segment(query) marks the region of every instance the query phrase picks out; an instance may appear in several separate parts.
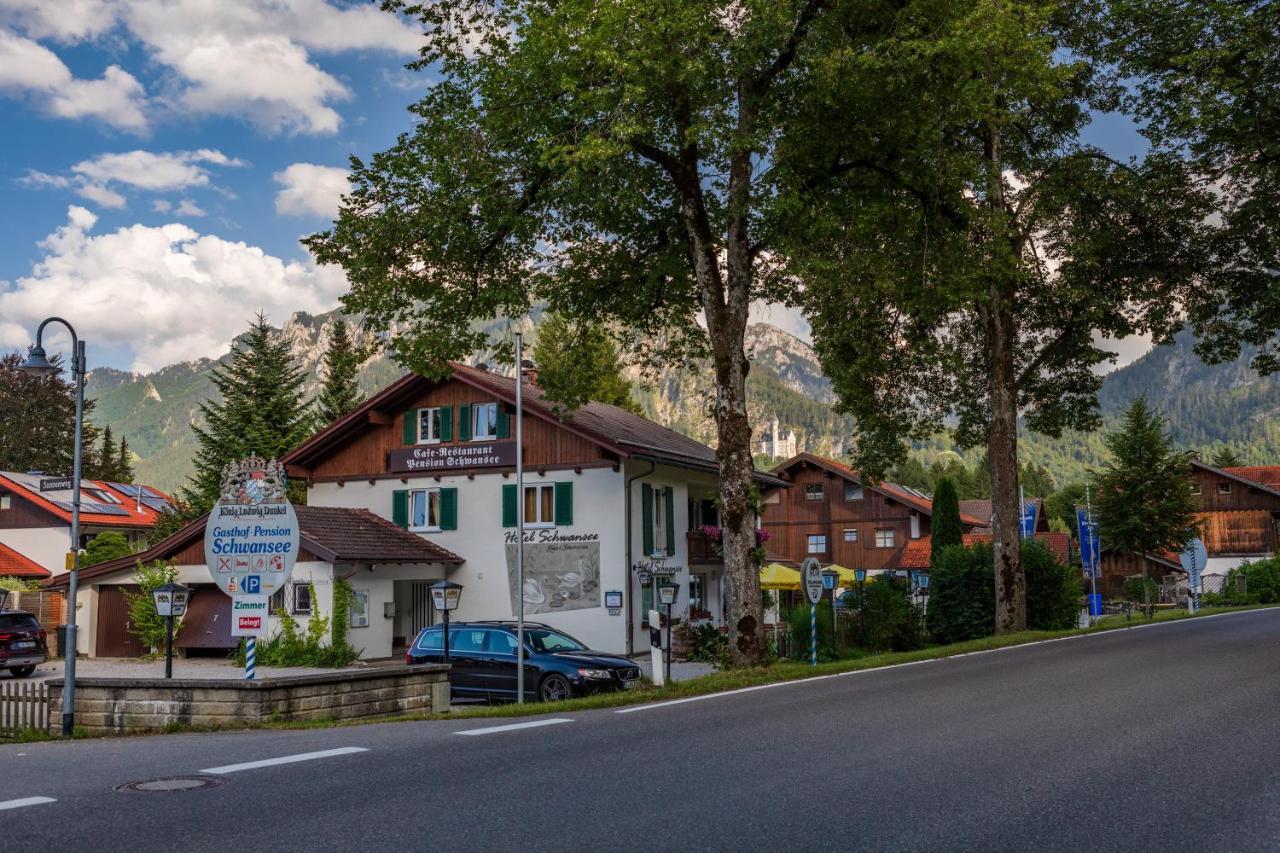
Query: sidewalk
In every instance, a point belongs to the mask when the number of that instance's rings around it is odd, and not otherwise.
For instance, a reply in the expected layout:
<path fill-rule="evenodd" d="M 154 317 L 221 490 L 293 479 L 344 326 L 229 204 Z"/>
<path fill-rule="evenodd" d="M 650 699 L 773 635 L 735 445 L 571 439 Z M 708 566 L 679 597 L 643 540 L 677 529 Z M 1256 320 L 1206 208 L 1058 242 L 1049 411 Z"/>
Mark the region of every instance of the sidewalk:
<path fill-rule="evenodd" d="M 155 660 L 135 659 L 77 659 L 76 678 L 163 678 L 165 666 L 163 657 Z M 172 677 L 204 679 L 241 679 L 245 676 L 243 668 L 231 660 L 202 658 L 185 660 L 174 657 Z M 256 667 L 256 673 L 259 678 L 290 675 L 302 675 L 335 672 L 331 669 L 308 667 Z M 61 659 L 42 663 L 28 680 L 33 681 L 63 677 L 63 663 Z M 399 661 L 392 661 L 388 665 L 398 665 Z"/>
<path fill-rule="evenodd" d="M 671 678 L 673 682 L 688 680 L 709 674 L 717 671 L 714 665 L 705 662 L 683 661 L 671 661 Z M 650 656 L 646 655 L 642 657 L 638 656 L 632 659 L 639 666 L 646 677 L 652 680 L 652 665 Z"/>

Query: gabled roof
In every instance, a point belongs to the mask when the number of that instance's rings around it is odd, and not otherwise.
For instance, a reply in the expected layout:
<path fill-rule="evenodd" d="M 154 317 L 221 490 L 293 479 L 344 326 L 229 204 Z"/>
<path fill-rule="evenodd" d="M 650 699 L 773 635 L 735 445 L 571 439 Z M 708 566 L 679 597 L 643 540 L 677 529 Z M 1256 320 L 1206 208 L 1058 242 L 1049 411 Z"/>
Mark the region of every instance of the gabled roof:
<path fill-rule="evenodd" d="M 932 516 L 932 502 L 930 498 L 910 488 L 886 481 L 873 483 L 855 469 L 841 462 L 806 452 L 802 452 L 775 467 L 772 471 L 776 475 L 783 475 L 799 464 L 808 463 L 878 492 L 926 515 Z M 961 523 L 971 526 L 984 527 L 989 523 L 961 511 Z"/>
<path fill-rule="evenodd" d="M 51 572 L 12 548 L 0 542 L 0 577 L 48 578 Z"/>
<path fill-rule="evenodd" d="M 1223 471 L 1275 490 L 1280 490 L 1280 465 L 1272 465 L 1270 466 L 1237 466 L 1220 469 Z"/>
<path fill-rule="evenodd" d="M 299 523 L 301 548 L 328 562 L 409 563 L 463 563 L 464 559 L 424 537 L 406 530 L 364 509 L 299 506 L 294 507 Z M 122 571 L 133 571 L 138 564 L 167 559 L 203 538 L 208 515 L 205 514 L 144 551 L 82 569 L 79 574 L 82 581 Z M 68 584 L 69 574 L 64 573 L 45 582 L 44 586 L 61 587 Z"/>
<path fill-rule="evenodd" d="M 717 473 L 719 462 L 715 451 L 707 445 L 620 407 L 593 401 L 563 417 L 558 417 L 537 385 L 526 382 L 522 389 L 523 405 L 527 415 L 555 424 L 604 448 L 621 458 L 651 459 L 659 463 Z M 339 442 L 355 434 L 368 423 L 370 412 L 397 411 L 399 406 L 436 383 L 411 372 L 366 401 L 358 408 L 285 455 L 282 461 L 287 465 L 308 468 Z M 458 363 L 451 363 L 452 378 L 493 395 L 501 401 L 511 404 L 515 402 L 515 378 Z M 765 472 L 756 472 L 756 479 L 764 485 L 785 486 L 785 482 Z"/>
<path fill-rule="evenodd" d="M 169 496 L 152 487 L 87 480 L 81 482 L 80 524 L 114 527 L 151 528 L 170 503 Z M 0 472 L 0 488 L 14 493 L 67 524 L 71 522 L 73 493 L 70 488 L 41 491 L 39 482 L 53 478 L 41 474 L 10 472 Z"/>
<path fill-rule="evenodd" d="M 1211 472 L 1280 498 L 1280 485 L 1269 485 L 1259 480 L 1253 479 L 1239 472 L 1249 471 L 1267 470 L 1274 466 L 1259 466 L 1259 468 L 1218 468 L 1194 458 L 1191 465 Z"/>
<path fill-rule="evenodd" d="M 931 537 L 927 536 L 909 541 L 899 560 L 898 567 L 906 569 L 928 569 L 931 564 Z M 1069 534 L 1057 532 L 1036 532 L 1035 539 L 1044 544 L 1060 563 L 1067 564 L 1070 558 L 1070 539 Z M 962 535 L 962 544 L 967 547 L 980 543 L 992 542 L 992 535 L 988 533 L 971 533 Z"/>
<path fill-rule="evenodd" d="M 985 520 L 981 527 L 988 530 L 991 526 L 991 520 L 993 516 L 993 503 L 991 499 L 972 499 L 959 501 L 959 507 L 962 515 Z M 1036 514 L 1035 531 L 1048 532 L 1048 521 L 1045 514 L 1043 498 L 1034 497 L 1025 499 L 1034 505 Z"/>

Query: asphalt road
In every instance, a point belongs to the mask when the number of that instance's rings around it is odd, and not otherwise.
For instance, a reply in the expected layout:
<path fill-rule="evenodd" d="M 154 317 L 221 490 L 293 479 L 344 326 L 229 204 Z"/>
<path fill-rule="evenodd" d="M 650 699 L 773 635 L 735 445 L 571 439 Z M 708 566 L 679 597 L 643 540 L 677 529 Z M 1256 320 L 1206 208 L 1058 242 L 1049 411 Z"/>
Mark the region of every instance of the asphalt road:
<path fill-rule="evenodd" d="M 312 730 L 133 738 L 0 746 L 0 849 L 109 851 L 398 850 L 984 850 L 1275 850 L 1280 847 L 1280 609 L 1171 623 L 669 704 L 518 720 L 459 720 Z M 204 771 L 220 786 L 177 793 L 118 792 L 117 784 Z M 233 765 L 336 749 L 364 750 L 238 770 Z M 530 722 L 544 725 L 489 732 L 476 730 Z M 11 801 L 35 796 L 53 801 L 14 806 Z"/>

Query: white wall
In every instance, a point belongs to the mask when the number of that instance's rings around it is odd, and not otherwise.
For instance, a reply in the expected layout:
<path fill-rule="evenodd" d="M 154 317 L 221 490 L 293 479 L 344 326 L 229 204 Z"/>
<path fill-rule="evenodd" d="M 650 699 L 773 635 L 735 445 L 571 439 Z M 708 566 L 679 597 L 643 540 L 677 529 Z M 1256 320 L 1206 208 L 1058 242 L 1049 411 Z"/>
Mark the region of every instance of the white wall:
<path fill-rule="evenodd" d="M 458 489 L 458 530 L 421 534 L 465 559 L 465 564 L 448 569 L 448 578 L 464 586 L 460 607 L 452 618 L 460 620 L 514 619 L 507 568 L 506 534 L 515 530 L 502 527 L 502 485 L 514 484 L 514 477 L 478 473 L 472 480 L 464 475 L 442 475 L 439 483 L 431 476 L 375 480 L 351 480 L 342 486 L 332 483 L 315 484 L 308 492 L 309 505 L 365 508 L 391 520 L 394 490 L 444 487 Z M 611 616 L 603 606 L 603 591 L 626 590 L 623 475 L 608 468 L 594 468 L 575 473 L 571 470 L 548 471 L 544 477 L 533 471 L 526 472 L 525 485 L 566 481 L 574 483 L 573 524 L 556 530 L 565 534 L 598 534 L 600 543 L 601 577 L 601 606 L 532 617 L 569 633 L 595 649 L 620 652 L 626 648 L 625 615 Z M 678 514 L 684 511 L 683 503 L 678 501 Z"/>
<path fill-rule="evenodd" d="M 0 529 L 0 542 L 6 545 L 55 574 L 65 573 L 65 558 L 70 549 L 69 526 L 64 526 L 51 527 Z"/>

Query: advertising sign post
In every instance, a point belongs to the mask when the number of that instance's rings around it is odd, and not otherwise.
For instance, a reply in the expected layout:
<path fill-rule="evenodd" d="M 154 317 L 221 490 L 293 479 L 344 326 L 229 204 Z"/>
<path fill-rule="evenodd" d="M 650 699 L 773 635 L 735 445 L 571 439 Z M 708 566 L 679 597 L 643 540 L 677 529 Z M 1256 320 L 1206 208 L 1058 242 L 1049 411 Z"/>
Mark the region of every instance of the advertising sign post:
<path fill-rule="evenodd" d="M 191 590 L 182 585 L 171 582 L 156 588 L 153 592 L 153 598 L 158 616 L 166 617 L 166 655 L 165 678 L 172 679 L 173 635 L 174 619 L 185 614 Z"/>
<path fill-rule="evenodd" d="M 284 586 L 293 569 L 299 548 L 299 526 L 295 511 L 287 498 L 287 478 L 280 462 L 252 456 L 224 467 L 220 497 L 211 510 L 206 523 L 204 546 L 206 566 L 215 584 L 232 598 L 232 636 L 246 636 L 246 680 L 255 678 L 256 638 L 268 636 L 269 597 Z"/>
<path fill-rule="evenodd" d="M 1201 575 L 1207 564 L 1207 550 L 1202 540 L 1197 537 L 1189 540 L 1180 555 L 1180 563 L 1188 575 L 1188 611 L 1193 614 L 1199 611 L 1199 596 Z"/>
<path fill-rule="evenodd" d="M 811 665 L 817 667 L 817 654 L 816 605 L 823 595 L 824 587 L 821 565 L 816 558 L 810 557 L 805 559 L 801 566 L 804 588 L 810 603 Z"/>

